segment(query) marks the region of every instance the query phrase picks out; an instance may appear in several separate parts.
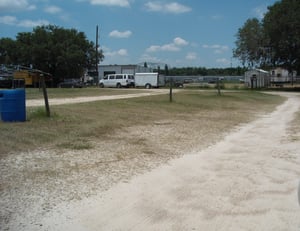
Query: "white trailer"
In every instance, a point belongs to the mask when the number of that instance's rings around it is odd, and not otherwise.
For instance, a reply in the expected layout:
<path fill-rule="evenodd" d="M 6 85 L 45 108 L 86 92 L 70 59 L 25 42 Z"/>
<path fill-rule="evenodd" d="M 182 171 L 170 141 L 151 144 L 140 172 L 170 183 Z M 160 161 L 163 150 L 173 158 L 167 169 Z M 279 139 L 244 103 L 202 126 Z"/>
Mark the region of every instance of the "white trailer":
<path fill-rule="evenodd" d="M 156 88 L 162 86 L 166 85 L 165 84 L 164 76 L 160 75 L 157 73 L 135 73 L 135 86 L 138 87 L 144 87 L 148 89 L 152 88 L 152 87 Z"/>

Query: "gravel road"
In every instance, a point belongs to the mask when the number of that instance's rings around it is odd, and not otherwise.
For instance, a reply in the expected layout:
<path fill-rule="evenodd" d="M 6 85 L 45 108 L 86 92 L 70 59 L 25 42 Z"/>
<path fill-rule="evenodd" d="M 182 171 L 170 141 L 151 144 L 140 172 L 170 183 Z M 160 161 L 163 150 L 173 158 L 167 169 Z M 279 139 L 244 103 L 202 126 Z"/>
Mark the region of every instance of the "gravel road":
<path fill-rule="evenodd" d="M 130 94 L 125 94 L 115 95 L 105 96 L 85 97 L 65 98 L 57 98 L 49 99 L 49 104 L 52 105 L 75 104 L 78 103 L 90 102 L 92 101 L 109 100 L 119 99 L 132 98 L 141 97 L 153 95 L 165 94 L 169 91 L 165 89 L 152 89 L 147 92 L 146 92 Z M 41 106 L 45 105 L 44 99 L 28 99 L 30 100 L 26 100 L 26 106 L 29 107 Z"/>
<path fill-rule="evenodd" d="M 300 230 L 300 210 L 298 202 L 297 190 L 300 176 L 300 156 L 299 152 L 300 142 L 300 131 L 291 134 L 291 123 L 295 114 L 300 108 L 300 95 L 284 94 L 289 98 L 273 112 L 262 117 L 249 124 L 243 126 L 231 133 L 218 143 L 201 151 L 195 151 L 172 161 L 149 172 L 135 177 L 128 182 L 118 183 L 107 191 L 80 201 L 62 204 L 41 220 L 44 230 L 72 230 L 76 231 L 113 230 L 244 230 Z M 35 230 L 31 226 L 29 230 Z M 36 230 L 41 230 L 40 226 Z"/>

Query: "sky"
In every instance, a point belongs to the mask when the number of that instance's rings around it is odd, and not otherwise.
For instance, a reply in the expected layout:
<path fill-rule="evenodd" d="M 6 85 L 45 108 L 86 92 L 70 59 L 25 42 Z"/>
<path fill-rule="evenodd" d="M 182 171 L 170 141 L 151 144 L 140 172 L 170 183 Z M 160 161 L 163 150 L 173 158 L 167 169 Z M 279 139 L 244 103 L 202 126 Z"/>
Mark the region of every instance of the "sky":
<path fill-rule="evenodd" d="M 261 20 L 267 11 L 267 7 L 274 4 L 277 0 L 0 0 L 0 38 L 7 37 L 15 39 L 18 32 L 31 32 L 35 26 L 51 24 L 68 29 L 75 29 L 84 33 L 90 41 L 96 42 L 96 27 L 100 28 L 98 42 L 104 53 L 105 58 L 100 64 L 122 64 L 155 63 L 167 64 L 170 68 L 175 67 L 191 67 L 224 68 L 241 66 L 240 62 L 232 57 L 232 51 L 235 47 L 236 36 L 238 29 L 242 27 L 247 19 L 256 17 Z"/>

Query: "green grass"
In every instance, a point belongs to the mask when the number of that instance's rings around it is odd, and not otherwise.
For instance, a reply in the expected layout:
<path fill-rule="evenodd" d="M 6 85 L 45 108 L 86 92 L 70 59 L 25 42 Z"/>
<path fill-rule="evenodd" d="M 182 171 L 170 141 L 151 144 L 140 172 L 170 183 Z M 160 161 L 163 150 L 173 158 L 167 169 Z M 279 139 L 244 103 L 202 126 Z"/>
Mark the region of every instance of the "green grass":
<path fill-rule="evenodd" d="M 27 121 L 23 123 L 6 123 L 0 122 L 0 155 L 3 156 L 10 152 L 23 151 L 29 151 L 38 148 L 79 149 L 89 149 L 93 148 L 93 143 L 100 139 L 107 139 L 108 136 L 122 128 L 131 127 L 138 125 L 153 125 L 155 122 L 163 120 L 190 120 L 197 118 L 198 123 L 203 123 L 214 126 L 222 125 L 223 129 L 230 129 L 240 123 L 246 122 L 252 119 L 257 112 L 264 112 L 273 110 L 275 106 L 282 102 L 284 99 L 278 96 L 274 96 L 255 92 L 230 92 L 222 93 L 222 96 L 217 96 L 215 91 L 203 92 L 195 90 L 185 90 L 181 92 L 173 95 L 173 103 L 169 103 L 169 95 L 164 95 L 108 101 L 100 101 L 85 103 L 55 106 L 51 106 L 51 118 L 45 116 L 44 107 L 36 107 L 27 108 Z M 67 92 L 64 97 L 69 97 L 73 94 Z M 59 97 L 63 97 L 64 93 L 58 92 Z M 116 92 L 111 90 L 112 94 Z M 51 94 L 55 94 L 54 90 Z"/>

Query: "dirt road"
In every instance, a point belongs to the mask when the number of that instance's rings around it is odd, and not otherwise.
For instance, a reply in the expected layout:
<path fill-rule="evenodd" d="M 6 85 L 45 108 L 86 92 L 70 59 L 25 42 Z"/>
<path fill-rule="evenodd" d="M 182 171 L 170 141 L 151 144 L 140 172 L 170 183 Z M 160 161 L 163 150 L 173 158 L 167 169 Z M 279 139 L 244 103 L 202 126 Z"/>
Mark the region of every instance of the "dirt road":
<path fill-rule="evenodd" d="M 202 151 L 188 154 L 148 173 L 136 177 L 127 183 L 119 183 L 100 195 L 69 204 L 61 204 L 57 209 L 41 220 L 42 227 L 31 227 L 30 230 L 42 230 L 75 230 L 79 231 L 112 230 L 232 230 L 300 230 L 300 209 L 297 197 L 297 189 L 300 176 L 300 132 L 298 131 L 291 136 L 290 130 L 291 122 L 295 114 L 300 108 L 300 97 L 290 93 L 287 101 L 278 107 L 274 112 L 238 129 L 229 135 L 222 141 Z"/>
<path fill-rule="evenodd" d="M 95 101 L 103 100 L 124 99 L 140 97 L 148 96 L 153 95 L 166 94 L 168 91 L 165 89 L 152 89 L 147 92 L 136 93 L 130 94 L 111 95 L 109 96 L 103 95 L 105 96 L 85 97 L 65 98 L 57 98 L 49 99 L 49 104 L 52 105 L 72 104 L 88 102 Z M 41 106 L 45 105 L 44 100 L 42 99 L 29 99 L 31 100 L 26 100 L 26 106 L 30 107 L 37 106 Z"/>

